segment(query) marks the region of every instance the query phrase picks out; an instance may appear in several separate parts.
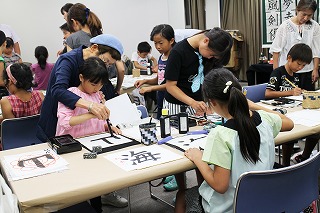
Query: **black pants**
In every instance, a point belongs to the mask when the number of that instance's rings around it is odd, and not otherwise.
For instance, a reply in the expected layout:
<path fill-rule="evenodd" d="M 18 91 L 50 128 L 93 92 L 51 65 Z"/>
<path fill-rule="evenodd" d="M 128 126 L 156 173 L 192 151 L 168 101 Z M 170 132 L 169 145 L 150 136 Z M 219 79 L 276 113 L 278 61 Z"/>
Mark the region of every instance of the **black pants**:
<path fill-rule="evenodd" d="M 101 196 L 90 199 L 90 203 L 91 205 L 97 213 L 101 213 L 102 212 L 102 208 L 101 197 L 99 197 Z"/>

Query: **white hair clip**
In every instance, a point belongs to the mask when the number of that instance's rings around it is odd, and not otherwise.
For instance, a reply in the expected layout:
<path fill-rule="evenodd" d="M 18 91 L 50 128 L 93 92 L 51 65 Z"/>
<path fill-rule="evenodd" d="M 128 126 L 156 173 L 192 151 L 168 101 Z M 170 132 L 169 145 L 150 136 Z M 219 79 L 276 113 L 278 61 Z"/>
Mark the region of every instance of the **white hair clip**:
<path fill-rule="evenodd" d="M 226 84 L 226 86 L 224 90 L 223 89 L 223 93 L 227 93 L 229 88 L 232 84 L 232 81 L 227 81 L 229 82 L 226 82 L 225 86 Z"/>

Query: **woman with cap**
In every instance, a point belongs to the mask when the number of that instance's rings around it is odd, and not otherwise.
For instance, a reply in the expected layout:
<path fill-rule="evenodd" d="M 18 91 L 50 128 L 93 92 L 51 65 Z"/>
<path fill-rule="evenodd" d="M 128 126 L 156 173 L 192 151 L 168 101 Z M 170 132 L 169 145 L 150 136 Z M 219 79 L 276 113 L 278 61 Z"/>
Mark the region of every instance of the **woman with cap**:
<path fill-rule="evenodd" d="M 67 90 L 70 87 L 79 85 L 79 67 L 83 64 L 84 60 L 90 57 L 98 57 L 104 61 L 107 65 L 114 64 L 116 60 L 120 60 L 121 55 L 123 52 L 123 47 L 120 41 L 115 36 L 107 34 L 103 34 L 90 39 L 91 46 L 87 48 L 83 46 L 73 50 L 59 57 L 53 69 L 50 77 L 46 94 L 41 111 L 37 135 L 40 140 L 45 142 L 49 138 L 55 136 L 57 120 L 57 104 L 60 102 L 72 109 L 78 107 L 89 109 L 95 115 L 101 120 L 106 120 L 109 116 L 109 110 L 102 104 L 94 103 L 93 105 L 89 102 L 83 99 Z"/>
<path fill-rule="evenodd" d="M 55 65 L 50 76 L 45 98 L 42 105 L 39 122 L 38 123 L 37 136 L 41 141 L 46 142 L 50 138 L 55 136 L 57 123 L 57 114 L 58 102 L 62 103 L 66 106 L 72 109 L 78 107 L 86 109 L 91 113 L 97 116 L 98 120 L 106 120 L 109 116 L 110 112 L 103 103 L 95 103 L 85 100 L 67 89 L 70 87 L 75 87 L 80 84 L 79 75 L 79 67 L 83 64 L 85 59 L 92 57 L 98 57 L 108 65 L 114 64 L 116 60 L 120 60 L 121 56 L 123 53 L 123 47 L 120 41 L 115 36 L 107 34 L 102 34 L 91 39 L 90 40 L 91 44 L 89 48 L 84 46 L 75 49 L 60 56 L 55 64 Z M 97 212 L 101 212 L 101 198 L 98 197 L 91 200 L 91 205 L 95 208 Z"/>

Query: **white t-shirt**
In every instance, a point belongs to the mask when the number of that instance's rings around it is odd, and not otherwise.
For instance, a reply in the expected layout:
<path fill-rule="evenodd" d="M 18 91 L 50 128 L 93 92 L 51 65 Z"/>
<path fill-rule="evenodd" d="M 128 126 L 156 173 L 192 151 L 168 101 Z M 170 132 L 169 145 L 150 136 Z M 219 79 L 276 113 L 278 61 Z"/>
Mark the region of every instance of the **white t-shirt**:
<path fill-rule="evenodd" d="M 304 24 L 300 26 L 302 33 L 302 38 L 299 32 L 299 26 L 295 24 L 289 19 L 281 24 L 277 30 L 275 37 L 269 51 L 272 55 L 275 51 L 280 53 L 279 60 L 279 66 L 285 65 L 287 61 L 287 55 L 292 46 L 298 43 L 304 43 L 310 46 L 311 50 L 312 48 L 313 57 L 319 57 L 320 51 L 320 27 L 318 23 L 313 20 L 309 20 L 313 23 L 311 24 Z M 297 72 L 300 73 L 308 72 L 312 71 L 314 66 L 312 61 L 310 64 L 306 66 L 301 70 Z"/>
<path fill-rule="evenodd" d="M 146 58 L 143 58 L 139 56 L 137 52 L 133 52 L 131 59 L 131 61 L 136 61 L 142 66 L 148 67 L 147 66 L 148 60 L 152 58 L 152 55 L 150 54 L 148 54 Z"/>
<path fill-rule="evenodd" d="M 21 40 L 20 38 L 12 28 L 8 25 L 4 24 L 0 24 L 0 30 L 4 32 L 7 38 L 8 37 L 9 37 L 13 39 L 14 43 L 16 43 L 20 41 Z"/>

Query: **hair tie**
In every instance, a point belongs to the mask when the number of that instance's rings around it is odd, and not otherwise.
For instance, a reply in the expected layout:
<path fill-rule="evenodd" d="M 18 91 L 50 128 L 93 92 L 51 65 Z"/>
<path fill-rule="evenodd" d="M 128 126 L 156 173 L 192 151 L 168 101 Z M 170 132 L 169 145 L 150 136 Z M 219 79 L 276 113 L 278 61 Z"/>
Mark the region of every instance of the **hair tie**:
<path fill-rule="evenodd" d="M 89 8 L 85 8 L 86 18 L 87 20 L 89 15 L 90 9 Z"/>
<path fill-rule="evenodd" d="M 6 72 L 8 76 L 8 77 L 13 83 L 14 84 L 18 83 L 17 82 L 17 81 L 13 76 L 11 72 L 10 67 L 13 65 L 11 64 L 6 68 Z"/>
<path fill-rule="evenodd" d="M 223 91 L 223 93 L 227 93 L 229 88 L 232 84 L 232 81 L 227 81 L 229 82 L 226 82 L 225 86 L 226 84 L 226 86 Z"/>

